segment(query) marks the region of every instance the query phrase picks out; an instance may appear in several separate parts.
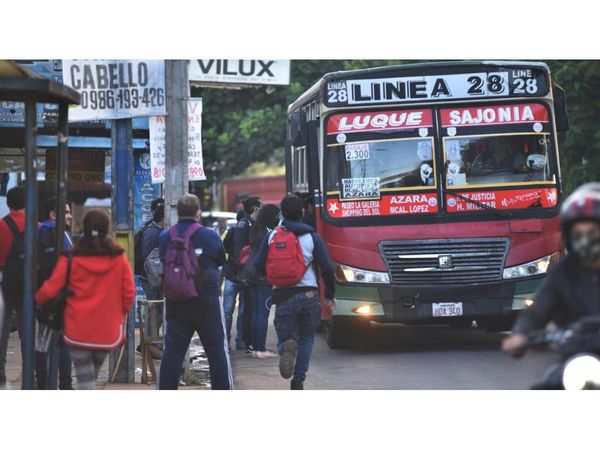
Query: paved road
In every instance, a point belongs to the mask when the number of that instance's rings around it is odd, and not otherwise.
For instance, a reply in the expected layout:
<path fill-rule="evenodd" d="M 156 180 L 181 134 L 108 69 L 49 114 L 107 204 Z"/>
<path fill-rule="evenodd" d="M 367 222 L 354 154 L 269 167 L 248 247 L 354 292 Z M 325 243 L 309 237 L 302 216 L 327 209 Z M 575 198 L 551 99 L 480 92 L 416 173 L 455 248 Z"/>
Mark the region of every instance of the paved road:
<path fill-rule="evenodd" d="M 539 378 L 556 357 L 553 353 L 530 353 L 522 360 L 513 360 L 498 350 L 503 334 L 486 332 L 475 328 L 468 330 L 455 330 L 448 327 L 429 327 L 411 328 L 398 325 L 376 325 L 369 337 L 358 342 L 358 348 L 343 350 L 329 350 L 323 334 L 317 336 L 305 389 L 526 389 Z M 278 372 L 277 360 L 259 360 L 251 358 L 240 351 L 232 351 L 232 360 L 236 389 L 289 389 L 289 381 L 281 378 Z M 267 347 L 275 349 L 275 334 L 271 324 L 268 336 Z"/>
<path fill-rule="evenodd" d="M 444 327 L 411 328 L 398 325 L 376 325 L 367 339 L 359 340 L 357 348 L 344 350 L 329 350 L 322 333 L 317 338 L 305 389 L 526 389 L 542 375 L 545 370 L 557 358 L 551 353 L 530 353 L 522 360 L 514 360 L 504 355 L 498 350 L 503 334 L 482 332 L 476 328 L 469 330 L 455 330 Z M 277 359 L 261 360 L 253 359 L 243 352 L 234 350 L 231 354 L 236 389 L 289 389 L 289 382 L 279 376 Z M 18 389 L 20 384 L 20 356 L 18 340 L 14 332 L 9 342 L 7 373 L 13 389 Z M 108 366 L 106 362 L 98 380 L 98 389 L 154 389 L 152 385 L 108 385 Z M 267 347 L 275 349 L 275 333 L 271 323 L 268 335 Z M 206 389 L 206 383 L 187 387 L 193 389 Z M 136 367 L 141 367 L 140 358 L 136 354 Z M 139 373 L 135 380 L 139 384 Z"/>

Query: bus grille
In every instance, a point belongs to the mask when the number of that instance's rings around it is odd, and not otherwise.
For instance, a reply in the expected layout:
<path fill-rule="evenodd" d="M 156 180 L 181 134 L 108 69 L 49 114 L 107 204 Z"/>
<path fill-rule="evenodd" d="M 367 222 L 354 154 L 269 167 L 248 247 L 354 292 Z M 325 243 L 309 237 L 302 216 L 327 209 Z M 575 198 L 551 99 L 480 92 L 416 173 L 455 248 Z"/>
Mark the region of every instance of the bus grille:
<path fill-rule="evenodd" d="M 478 284 L 489 282 L 500 281 L 509 244 L 509 238 L 476 238 L 468 239 L 423 240 L 405 241 L 384 241 L 379 243 L 380 251 L 386 262 L 392 284 L 421 285 L 445 285 Z"/>

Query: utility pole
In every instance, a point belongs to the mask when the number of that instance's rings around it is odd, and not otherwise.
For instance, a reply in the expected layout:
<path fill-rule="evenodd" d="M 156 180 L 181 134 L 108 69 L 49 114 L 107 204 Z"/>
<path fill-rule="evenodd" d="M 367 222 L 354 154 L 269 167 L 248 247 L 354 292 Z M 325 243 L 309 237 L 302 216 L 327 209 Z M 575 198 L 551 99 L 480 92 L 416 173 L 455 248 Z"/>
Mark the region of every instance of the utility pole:
<path fill-rule="evenodd" d="M 167 99 L 167 113 L 165 125 L 165 148 L 165 180 L 164 184 L 165 210 L 165 223 L 167 227 L 177 222 L 176 203 L 179 198 L 188 192 L 188 102 L 190 91 L 188 77 L 188 60 L 165 60 L 165 76 Z"/>
<path fill-rule="evenodd" d="M 37 278 L 37 203 L 38 199 L 37 184 L 37 124 L 36 115 L 37 97 L 31 96 L 26 99 L 25 106 L 25 137 L 26 161 L 26 193 L 24 251 L 25 256 L 24 265 L 24 281 L 22 337 L 23 361 L 22 390 L 30 390 L 34 388 L 35 323 L 35 307 L 35 289 Z"/>
<path fill-rule="evenodd" d="M 188 60 L 165 60 L 165 82 L 167 98 L 167 114 L 165 122 L 165 178 L 164 187 L 165 209 L 165 224 L 167 228 L 177 222 L 176 204 L 178 199 L 188 192 L 188 103 L 190 92 L 188 77 Z M 189 377 L 189 347 L 184 362 L 184 380 Z M 166 310 L 164 310 L 164 317 L 166 317 Z"/>
<path fill-rule="evenodd" d="M 116 241 L 124 247 L 131 266 L 134 267 L 133 246 L 133 184 L 134 176 L 132 142 L 132 119 L 119 119 L 112 121 L 111 127 L 112 143 L 111 155 L 112 159 L 112 205 L 113 225 Z M 135 304 L 127 315 L 126 330 L 126 342 L 121 348 L 111 352 L 109 360 L 109 382 L 123 383 L 130 384 L 134 383 L 135 366 L 134 355 Z"/>

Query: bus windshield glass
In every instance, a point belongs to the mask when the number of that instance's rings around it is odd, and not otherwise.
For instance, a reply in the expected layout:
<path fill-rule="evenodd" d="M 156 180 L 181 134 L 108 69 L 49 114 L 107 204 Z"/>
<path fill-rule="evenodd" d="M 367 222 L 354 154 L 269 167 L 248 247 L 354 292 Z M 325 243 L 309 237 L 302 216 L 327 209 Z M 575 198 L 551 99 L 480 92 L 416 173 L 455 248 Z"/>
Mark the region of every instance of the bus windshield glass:
<path fill-rule="evenodd" d="M 327 176 L 327 192 L 332 193 L 338 193 L 340 200 L 380 198 L 380 191 L 386 191 L 410 189 L 435 188 L 435 178 L 433 158 L 433 138 L 409 138 L 407 139 L 373 140 L 342 144 L 334 144 L 329 146 L 327 150 L 328 169 Z"/>
<path fill-rule="evenodd" d="M 552 151 L 552 143 L 549 134 L 532 134 L 463 136 L 444 139 L 444 157 L 446 169 L 446 186 L 451 187 L 482 187 L 486 185 L 517 185 L 536 184 L 553 181 L 553 175 L 550 164 L 550 155 Z"/>

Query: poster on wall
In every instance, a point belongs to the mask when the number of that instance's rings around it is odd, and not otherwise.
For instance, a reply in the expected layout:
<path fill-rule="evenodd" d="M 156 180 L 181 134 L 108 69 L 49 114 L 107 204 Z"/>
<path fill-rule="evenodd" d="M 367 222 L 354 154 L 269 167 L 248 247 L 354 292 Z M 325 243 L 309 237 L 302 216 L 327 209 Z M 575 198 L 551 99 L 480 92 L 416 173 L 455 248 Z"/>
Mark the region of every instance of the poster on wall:
<path fill-rule="evenodd" d="M 151 207 L 151 202 L 160 196 L 160 186 L 152 183 L 150 171 L 150 152 L 135 152 L 134 157 L 134 176 L 135 180 L 134 189 L 134 229 L 136 233 L 143 224 L 152 218 Z"/>
<path fill-rule="evenodd" d="M 203 164 L 201 126 L 202 104 L 202 98 L 188 99 L 188 177 L 189 181 L 206 180 Z M 165 126 L 165 116 L 149 117 L 150 156 L 151 160 L 151 171 L 152 183 L 163 183 L 165 180 L 165 145 L 166 141 Z"/>

